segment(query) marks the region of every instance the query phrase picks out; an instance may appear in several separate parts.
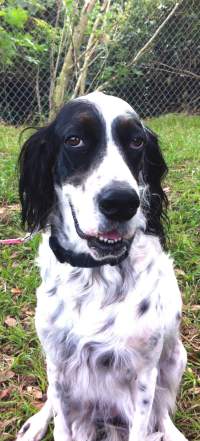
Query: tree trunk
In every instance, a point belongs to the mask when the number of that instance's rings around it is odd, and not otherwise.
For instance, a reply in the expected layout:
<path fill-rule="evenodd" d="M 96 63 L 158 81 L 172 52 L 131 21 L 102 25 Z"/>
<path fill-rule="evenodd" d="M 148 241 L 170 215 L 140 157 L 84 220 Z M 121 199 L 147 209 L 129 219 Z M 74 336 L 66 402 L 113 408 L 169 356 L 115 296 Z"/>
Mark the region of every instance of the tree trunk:
<path fill-rule="evenodd" d="M 96 48 L 97 42 L 97 38 L 100 39 L 101 35 L 97 37 L 96 32 L 99 27 L 100 23 L 102 28 L 106 17 L 106 15 L 110 8 L 110 6 L 111 0 L 103 0 L 102 2 L 100 11 L 93 25 L 93 28 L 87 44 L 86 51 L 84 59 L 84 62 L 79 75 L 74 91 L 73 97 L 76 97 L 78 94 L 83 95 L 85 92 L 87 75 L 89 66 Z"/>
<path fill-rule="evenodd" d="M 55 87 L 52 96 L 52 108 L 50 114 L 50 118 L 54 117 L 58 110 L 64 102 L 64 97 L 66 89 L 67 89 L 71 74 L 74 69 L 74 55 L 78 56 L 77 55 L 80 49 L 87 26 L 89 15 L 92 11 L 95 5 L 96 0 L 85 0 L 85 2 L 80 15 L 79 23 L 75 26 L 72 38 L 72 42 L 70 44 L 67 52 L 64 59 L 61 71 L 56 81 Z"/>

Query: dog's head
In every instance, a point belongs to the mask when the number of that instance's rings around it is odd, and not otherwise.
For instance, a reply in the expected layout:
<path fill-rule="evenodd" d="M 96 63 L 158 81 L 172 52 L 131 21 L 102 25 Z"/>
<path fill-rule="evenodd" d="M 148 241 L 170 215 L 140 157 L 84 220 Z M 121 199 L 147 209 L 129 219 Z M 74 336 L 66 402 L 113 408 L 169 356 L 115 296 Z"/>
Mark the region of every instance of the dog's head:
<path fill-rule="evenodd" d="M 60 245 L 64 248 L 71 248 L 77 253 L 87 253 L 97 261 L 109 261 L 114 262 L 126 255 L 138 229 L 158 235 L 163 242 L 164 236 L 161 220 L 166 199 L 161 186 L 161 180 L 167 169 L 155 135 L 142 124 L 132 107 L 121 99 L 98 92 L 94 92 L 86 96 L 72 100 L 62 108 L 53 122 L 47 126 L 38 130 L 25 143 L 20 154 L 20 195 L 22 206 L 22 218 L 30 230 L 40 229 L 50 225 Z"/>

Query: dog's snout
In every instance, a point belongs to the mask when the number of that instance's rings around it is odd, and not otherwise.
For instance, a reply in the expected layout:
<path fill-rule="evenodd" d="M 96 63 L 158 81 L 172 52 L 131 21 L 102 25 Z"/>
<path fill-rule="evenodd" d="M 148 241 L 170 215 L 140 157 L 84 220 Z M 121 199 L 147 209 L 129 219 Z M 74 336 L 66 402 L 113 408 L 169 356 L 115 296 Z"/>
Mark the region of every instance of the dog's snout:
<path fill-rule="evenodd" d="M 138 207 L 140 203 L 139 198 L 135 190 L 129 187 L 122 186 L 118 188 L 114 187 L 108 187 L 102 190 L 99 196 L 98 201 L 100 210 L 109 220 L 122 222 L 130 220 L 136 213 Z"/>

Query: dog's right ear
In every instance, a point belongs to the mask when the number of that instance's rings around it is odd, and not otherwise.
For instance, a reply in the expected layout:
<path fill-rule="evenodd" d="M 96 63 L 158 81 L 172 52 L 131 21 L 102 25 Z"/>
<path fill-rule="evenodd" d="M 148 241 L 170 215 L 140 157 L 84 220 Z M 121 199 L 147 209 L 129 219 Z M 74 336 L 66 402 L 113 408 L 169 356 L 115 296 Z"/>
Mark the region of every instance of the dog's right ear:
<path fill-rule="evenodd" d="M 31 232 L 45 227 L 48 222 L 48 218 L 55 200 L 55 193 L 53 181 L 53 172 L 57 148 L 54 141 L 54 137 L 53 124 L 37 130 L 23 145 L 19 158 L 19 170 L 20 174 L 19 187 L 19 192 L 22 209 L 22 224 Z"/>

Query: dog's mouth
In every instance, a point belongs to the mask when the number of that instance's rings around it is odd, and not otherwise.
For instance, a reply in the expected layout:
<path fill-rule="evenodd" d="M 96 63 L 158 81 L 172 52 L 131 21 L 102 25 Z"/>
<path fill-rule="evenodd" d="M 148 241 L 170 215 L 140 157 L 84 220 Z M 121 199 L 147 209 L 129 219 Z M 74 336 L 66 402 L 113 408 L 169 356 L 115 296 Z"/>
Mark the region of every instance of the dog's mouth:
<path fill-rule="evenodd" d="M 76 231 L 79 237 L 87 241 L 88 246 L 91 250 L 91 251 L 95 258 L 99 260 L 103 259 L 112 258 L 117 259 L 122 257 L 128 254 L 131 244 L 133 240 L 133 236 L 128 238 L 123 238 L 117 230 L 113 230 L 106 232 L 98 232 L 97 234 L 89 235 L 84 233 L 81 229 L 78 222 L 73 206 L 70 204 Z"/>

